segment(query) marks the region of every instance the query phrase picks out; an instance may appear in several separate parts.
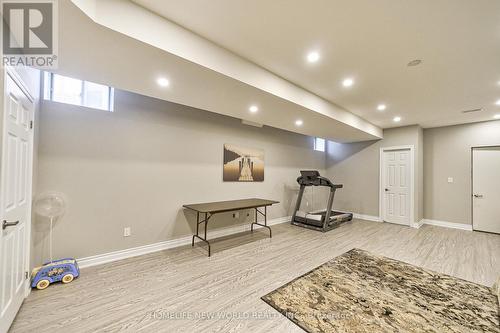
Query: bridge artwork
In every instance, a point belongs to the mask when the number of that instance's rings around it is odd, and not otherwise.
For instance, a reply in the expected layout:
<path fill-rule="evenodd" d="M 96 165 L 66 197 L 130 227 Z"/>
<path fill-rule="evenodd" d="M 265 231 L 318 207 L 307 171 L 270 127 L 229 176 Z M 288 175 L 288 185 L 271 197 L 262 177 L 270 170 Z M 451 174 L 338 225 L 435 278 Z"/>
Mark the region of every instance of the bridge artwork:
<path fill-rule="evenodd" d="M 246 148 L 230 144 L 224 144 L 224 154 L 223 177 L 223 181 L 249 182 L 260 181 L 264 181 L 264 151 L 260 149 Z"/>

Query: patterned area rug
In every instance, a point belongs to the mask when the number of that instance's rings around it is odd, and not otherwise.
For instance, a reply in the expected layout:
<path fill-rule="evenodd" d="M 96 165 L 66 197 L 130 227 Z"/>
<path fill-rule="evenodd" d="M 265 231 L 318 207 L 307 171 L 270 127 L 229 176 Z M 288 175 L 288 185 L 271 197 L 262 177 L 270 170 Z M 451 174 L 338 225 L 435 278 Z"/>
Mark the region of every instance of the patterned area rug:
<path fill-rule="evenodd" d="M 446 275 L 423 269 L 419 267 L 357 249 L 353 249 L 262 297 L 263 300 L 308 332 L 500 332 L 498 299 L 490 288 Z"/>

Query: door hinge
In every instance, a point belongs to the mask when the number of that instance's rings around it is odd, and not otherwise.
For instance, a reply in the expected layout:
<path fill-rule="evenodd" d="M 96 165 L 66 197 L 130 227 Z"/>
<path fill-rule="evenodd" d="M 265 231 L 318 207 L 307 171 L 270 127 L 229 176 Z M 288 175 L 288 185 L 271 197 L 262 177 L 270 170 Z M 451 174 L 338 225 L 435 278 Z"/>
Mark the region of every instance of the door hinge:
<path fill-rule="evenodd" d="M 31 128 L 29 129 L 33 129 L 33 122 L 31 119 L 30 123 L 29 127 Z"/>
<path fill-rule="evenodd" d="M 25 271 L 25 279 L 28 279 L 29 277 L 28 271 Z"/>

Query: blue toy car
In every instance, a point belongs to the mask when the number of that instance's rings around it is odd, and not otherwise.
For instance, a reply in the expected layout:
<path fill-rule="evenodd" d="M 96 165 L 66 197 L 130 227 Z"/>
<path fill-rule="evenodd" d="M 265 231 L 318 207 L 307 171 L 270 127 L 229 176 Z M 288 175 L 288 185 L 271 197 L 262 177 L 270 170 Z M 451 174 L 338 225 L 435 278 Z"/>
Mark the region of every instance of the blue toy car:
<path fill-rule="evenodd" d="M 32 280 L 31 287 L 41 290 L 45 289 L 52 283 L 60 281 L 65 284 L 73 281 L 73 279 L 79 276 L 79 268 L 77 263 L 75 259 L 71 258 L 66 258 L 55 261 L 45 263 L 43 266 L 34 269 L 32 273 Z"/>

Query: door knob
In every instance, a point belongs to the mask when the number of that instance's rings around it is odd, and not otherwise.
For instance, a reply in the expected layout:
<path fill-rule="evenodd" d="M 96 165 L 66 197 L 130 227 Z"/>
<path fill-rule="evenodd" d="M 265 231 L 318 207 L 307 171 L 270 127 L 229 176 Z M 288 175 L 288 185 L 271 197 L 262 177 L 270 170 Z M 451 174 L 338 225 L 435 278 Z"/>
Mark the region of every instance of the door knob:
<path fill-rule="evenodd" d="M 479 194 L 474 194 L 474 197 L 477 198 L 483 198 L 483 195 Z"/>
<path fill-rule="evenodd" d="M 385 188 L 385 191 L 388 192 L 390 190 L 387 188 Z"/>
<path fill-rule="evenodd" d="M 20 223 L 18 222 L 20 221 L 10 222 L 9 222 L 5 220 L 3 220 L 2 225 L 2 230 L 6 229 L 6 228 L 11 226 L 15 226 Z"/>

